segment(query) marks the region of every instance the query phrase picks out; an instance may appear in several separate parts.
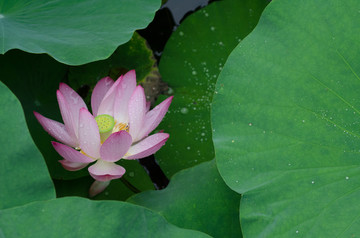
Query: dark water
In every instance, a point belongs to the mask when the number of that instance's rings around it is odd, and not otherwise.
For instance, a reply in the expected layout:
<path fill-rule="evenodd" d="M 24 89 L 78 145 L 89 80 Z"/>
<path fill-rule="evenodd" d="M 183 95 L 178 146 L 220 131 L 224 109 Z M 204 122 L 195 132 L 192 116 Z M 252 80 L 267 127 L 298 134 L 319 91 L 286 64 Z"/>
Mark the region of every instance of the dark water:
<path fill-rule="evenodd" d="M 194 12 L 206 6 L 215 0 L 168 0 L 156 13 L 154 20 L 149 24 L 147 28 L 138 31 L 140 35 L 141 35 L 146 39 L 154 53 L 158 61 L 160 60 L 162 52 L 164 48 L 167 41 L 171 35 L 186 17 L 190 15 Z"/>

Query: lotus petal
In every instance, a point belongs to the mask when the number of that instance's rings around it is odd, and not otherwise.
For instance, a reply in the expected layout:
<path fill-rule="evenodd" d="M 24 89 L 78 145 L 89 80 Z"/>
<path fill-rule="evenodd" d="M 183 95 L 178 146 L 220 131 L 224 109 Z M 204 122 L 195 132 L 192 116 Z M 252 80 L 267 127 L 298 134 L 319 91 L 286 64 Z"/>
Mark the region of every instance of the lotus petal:
<path fill-rule="evenodd" d="M 169 134 L 165 133 L 159 133 L 152 135 L 142 140 L 136 144 L 130 147 L 127 154 L 122 158 L 126 159 L 130 159 L 128 160 L 134 159 L 138 159 L 146 157 L 157 152 L 165 143 L 169 137 Z"/>
<path fill-rule="evenodd" d="M 114 163 L 101 160 L 98 160 L 95 164 L 89 167 L 88 170 L 90 174 L 95 180 L 102 181 L 108 181 L 122 177 L 126 170 L 122 167 Z"/>
<path fill-rule="evenodd" d="M 95 159 L 100 158 L 100 148 L 101 144 L 100 139 L 100 135 L 99 131 L 98 126 L 94 118 L 88 110 L 84 108 L 83 107 L 80 111 L 79 133 L 79 143 L 81 150 L 91 157 Z"/>
<path fill-rule="evenodd" d="M 95 118 L 97 115 L 97 113 L 100 105 L 104 97 L 114 83 L 114 81 L 109 77 L 104 77 L 106 78 L 102 78 L 96 85 L 92 93 L 91 98 L 91 102 L 92 112 Z"/>
<path fill-rule="evenodd" d="M 67 131 L 65 125 L 56 121 L 47 118 L 36 112 L 33 112 L 35 116 L 45 131 L 48 133 L 57 140 L 67 145 L 72 147 L 76 147 L 79 146 L 78 141 L 75 137 L 71 137 Z"/>

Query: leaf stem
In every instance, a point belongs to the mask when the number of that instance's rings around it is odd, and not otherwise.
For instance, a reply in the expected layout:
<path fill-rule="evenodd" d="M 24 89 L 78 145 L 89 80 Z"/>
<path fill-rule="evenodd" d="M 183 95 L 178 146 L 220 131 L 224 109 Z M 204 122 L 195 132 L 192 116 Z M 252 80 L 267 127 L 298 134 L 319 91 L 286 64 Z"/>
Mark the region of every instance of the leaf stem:
<path fill-rule="evenodd" d="M 132 192 L 136 193 L 140 193 L 142 191 L 140 190 L 133 185 L 127 180 L 123 177 L 119 179 L 126 185 L 124 186 L 128 187 Z"/>

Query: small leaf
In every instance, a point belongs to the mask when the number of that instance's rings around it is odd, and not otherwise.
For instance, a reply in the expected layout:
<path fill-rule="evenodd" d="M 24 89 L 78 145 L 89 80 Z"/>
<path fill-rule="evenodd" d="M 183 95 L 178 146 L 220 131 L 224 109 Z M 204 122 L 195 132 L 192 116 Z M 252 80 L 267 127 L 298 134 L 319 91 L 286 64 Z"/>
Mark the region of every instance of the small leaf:
<path fill-rule="evenodd" d="M 70 67 L 68 79 L 69 79 L 69 85 L 74 89 L 78 90 L 85 86 L 90 89 L 102 78 L 108 76 L 115 80 L 121 75 L 130 70 L 135 69 L 138 83 L 142 83 L 144 87 L 147 96 L 151 96 L 152 100 L 162 90 L 159 80 L 157 64 L 152 52 L 145 39 L 140 36 L 136 31 L 129 42 L 118 47 L 114 53 L 107 59 L 89 63 L 84 65 Z M 147 85 L 150 81 L 154 81 L 157 80 L 156 84 Z M 90 92 L 87 95 L 86 101 L 90 102 Z"/>

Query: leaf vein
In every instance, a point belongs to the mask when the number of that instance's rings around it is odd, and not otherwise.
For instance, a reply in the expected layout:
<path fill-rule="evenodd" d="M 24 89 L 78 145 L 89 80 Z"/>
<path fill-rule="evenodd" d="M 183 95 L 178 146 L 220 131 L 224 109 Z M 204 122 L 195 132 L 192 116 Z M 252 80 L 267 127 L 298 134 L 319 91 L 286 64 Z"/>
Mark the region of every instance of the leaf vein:
<path fill-rule="evenodd" d="M 334 95 L 347 105 L 358 113 L 360 113 L 360 111 L 357 109 L 351 104 L 342 97 L 336 92 L 326 85 L 321 81 L 318 79 L 313 75 L 311 75 L 312 78 L 327 89 Z"/>

